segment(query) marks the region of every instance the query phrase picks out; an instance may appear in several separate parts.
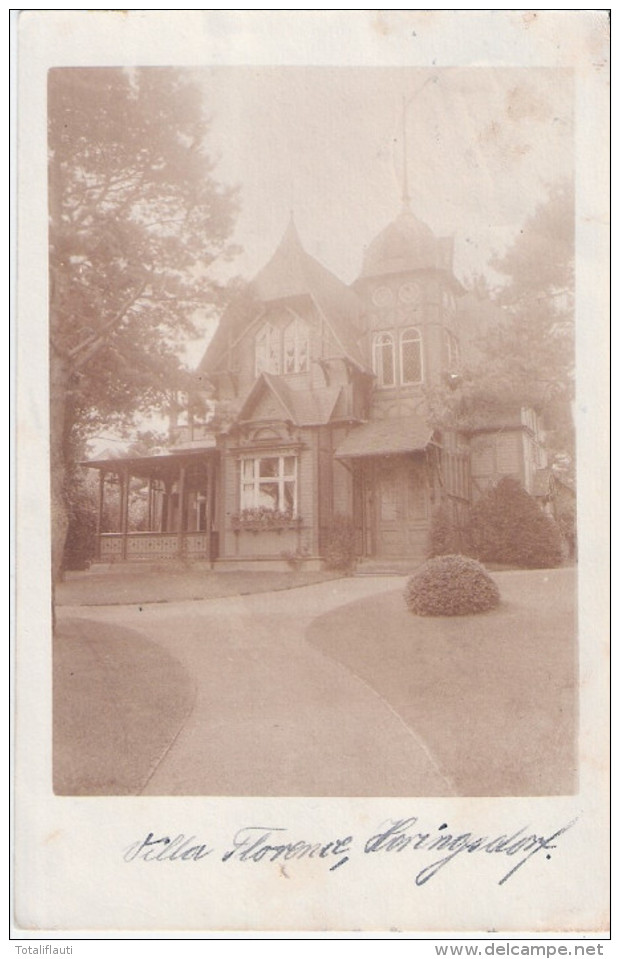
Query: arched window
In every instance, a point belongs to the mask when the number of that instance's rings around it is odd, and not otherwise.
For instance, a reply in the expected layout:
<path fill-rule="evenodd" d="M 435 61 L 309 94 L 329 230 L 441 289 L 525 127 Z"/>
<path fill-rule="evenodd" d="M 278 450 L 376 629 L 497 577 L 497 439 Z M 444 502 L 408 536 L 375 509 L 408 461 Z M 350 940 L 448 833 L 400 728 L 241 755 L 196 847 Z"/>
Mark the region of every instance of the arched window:
<path fill-rule="evenodd" d="M 284 332 L 284 373 L 290 373 L 307 372 L 309 367 L 309 355 L 308 330 L 306 325 L 301 319 L 296 317 L 286 328 Z"/>
<path fill-rule="evenodd" d="M 420 331 L 416 328 L 409 328 L 402 331 L 400 341 L 400 363 L 401 385 L 410 385 L 422 382 L 423 376 L 422 361 L 421 336 Z"/>
<path fill-rule="evenodd" d="M 395 364 L 394 337 L 390 332 L 376 333 L 373 339 L 373 369 L 377 377 L 378 385 L 382 387 L 389 387 L 395 385 Z"/>
<path fill-rule="evenodd" d="M 267 322 L 256 335 L 255 342 L 255 375 L 257 376 L 262 372 L 266 372 L 276 374 L 280 373 L 280 340 L 279 331 Z"/>
<path fill-rule="evenodd" d="M 456 336 L 446 329 L 444 332 L 445 352 L 447 371 L 455 371 L 459 369 L 460 365 L 460 353 L 459 342 Z"/>

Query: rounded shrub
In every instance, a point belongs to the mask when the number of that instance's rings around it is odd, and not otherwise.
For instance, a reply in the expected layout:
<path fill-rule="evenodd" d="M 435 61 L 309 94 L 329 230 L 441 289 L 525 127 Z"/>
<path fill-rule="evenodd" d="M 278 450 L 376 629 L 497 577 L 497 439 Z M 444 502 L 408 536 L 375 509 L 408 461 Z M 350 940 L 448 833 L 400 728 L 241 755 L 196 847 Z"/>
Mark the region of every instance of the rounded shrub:
<path fill-rule="evenodd" d="M 456 554 L 430 558 L 408 581 L 405 593 L 405 600 L 410 611 L 417 615 L 430 616 L 447 616 L 462 615 L 486 611 L 498 606 L 500 599 L 499 591 L 495 582 L 480 563 L 470 558 Z"/>

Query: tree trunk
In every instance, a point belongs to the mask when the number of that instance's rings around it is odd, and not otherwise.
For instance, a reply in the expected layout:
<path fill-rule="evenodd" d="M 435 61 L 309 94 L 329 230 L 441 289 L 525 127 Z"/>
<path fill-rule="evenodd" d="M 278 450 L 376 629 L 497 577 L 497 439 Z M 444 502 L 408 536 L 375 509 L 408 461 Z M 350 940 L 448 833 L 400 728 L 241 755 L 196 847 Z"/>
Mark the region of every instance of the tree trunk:
<path fill-rule="evenodd" d="M 66 465 L 67 399 L 70 386 L 71 373 L 68 362 L 52 346 L 50 350 L 50 494 L 51 516 L 51 560 L 52 586 L 63 579 L 63 556 L 69 521 L 66 499 Z"/>

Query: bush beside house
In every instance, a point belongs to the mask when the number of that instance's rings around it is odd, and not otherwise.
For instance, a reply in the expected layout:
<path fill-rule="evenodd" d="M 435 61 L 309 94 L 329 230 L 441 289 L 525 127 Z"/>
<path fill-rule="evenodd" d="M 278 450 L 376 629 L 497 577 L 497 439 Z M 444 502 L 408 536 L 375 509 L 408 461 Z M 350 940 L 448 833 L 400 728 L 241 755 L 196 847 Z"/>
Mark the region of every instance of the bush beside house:
<path fill-rule="evenodd" d="M 94 557 L 96 552 L 97 518 L 96 495 L 93 479 L 76 470 L 66 485 L 66 504 L 68 519 L 68 528 L 64 548 L 62 565 L 64 570 L 77 570 L 87 568 Z"/>
<path fill-rule="evenodd" d="M 443 503 L 432 513 L 427 544 L 427 558 L 459 553 L 462 548 L 459 533 L 455 525 L 449 505 Z"/>
<path fill-rule="evenodd" d="M 355 563 L 356 551 L 355 530 L 351 517 L 337 513 L 333 518 L 324 554 L 324 564 L 326 569 L 331 570 L 345 572 L 352 569 Z"/>
<path fill-rule="evenodd" d="M 519 482 L 509 477 L 504 477 L 481 498 L 471 511 L 470 527 L 471 533 L 471 551 L 481 562 L 492 562 L 526 568 L 549 568 L 561 565 L 563 558 L 562 534 L 556 522 L 540 508 Z"/>

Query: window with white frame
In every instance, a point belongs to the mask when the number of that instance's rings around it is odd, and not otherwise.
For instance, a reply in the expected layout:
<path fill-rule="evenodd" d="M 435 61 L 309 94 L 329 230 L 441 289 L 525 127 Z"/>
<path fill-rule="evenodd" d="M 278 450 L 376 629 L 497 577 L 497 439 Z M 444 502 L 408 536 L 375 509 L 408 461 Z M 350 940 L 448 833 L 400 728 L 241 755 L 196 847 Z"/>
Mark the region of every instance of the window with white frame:
<path fill-rule="evenodd" d="M 401 385 L 408 385 L 416 384 L 422 382 L 422 360 L 421 337 L 420 331 L 416 328 L 409 328 L 401 332 L 400 347 L 400 361 Z"/>
<path fill-rule="evenodd" d="M 260 329 L 255 338 L 255 375 L 257 376 L 262 372 L 266 372 L 276 374 L 280 373 L 280 335 L 278 330 L 268 323 Z"/>
<path fill-rule="evenodd" d="M 241 510 L 263 508 L 270 510 L 297 514 L 297 457 L 293 455 L 267 455 L 243 458 L 241 464 L 241 491 L 240 504 Z"/>
<path fill-rule="evenodd" d="M 454 371 L 459 369 L 460 365 L 460 348 L 458 339 L 454 334 L 445 329 L 444 334 L 445 351 L 447 367 L 448 371 Z"/>
<path fill-rule="evenodd" d="M 307 372 L 309 365 L 309 342 L 307 325 L 297 316 L 285 329 L 283 341 L 284 351 L 284 373 L 290 373 Z"/>
<path fill-rule="evenodd" d="M 374 334 L 373 343 L 373 368 L 379 387 L 387 387 L 395 385 L 395 363 L 394 338 L 392 333 L 388 332 L 383 332 Z"/>

